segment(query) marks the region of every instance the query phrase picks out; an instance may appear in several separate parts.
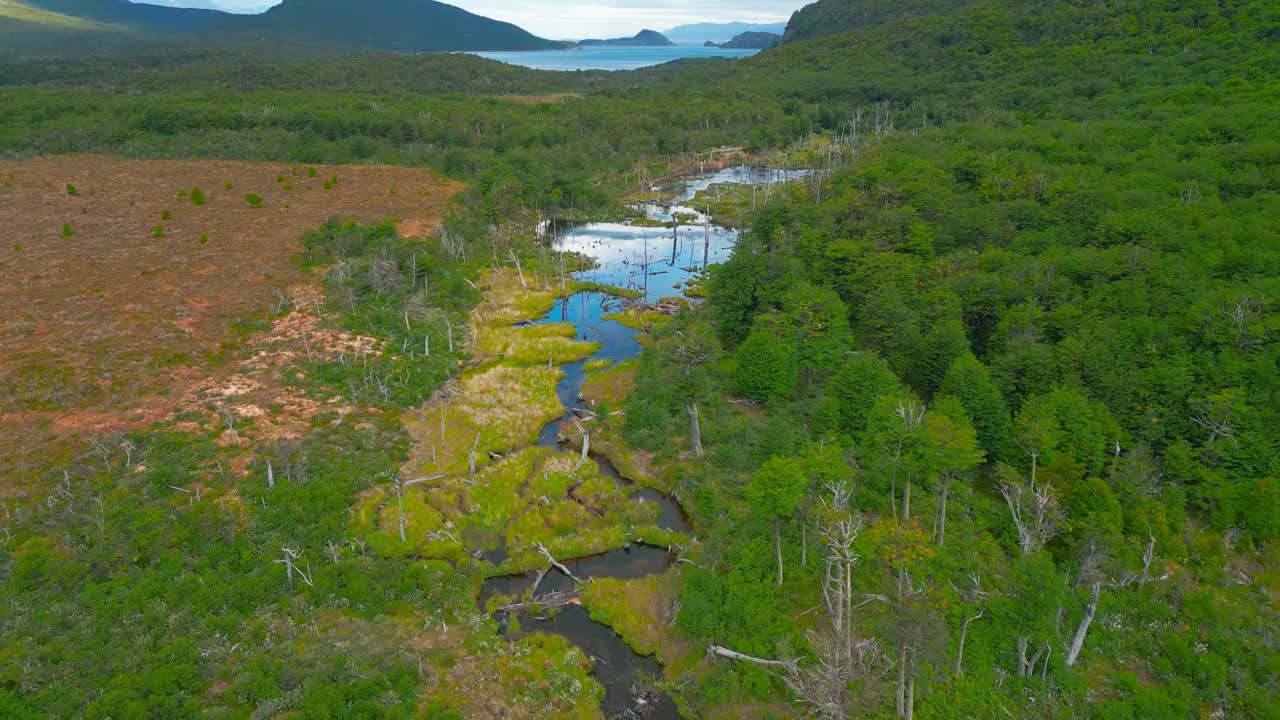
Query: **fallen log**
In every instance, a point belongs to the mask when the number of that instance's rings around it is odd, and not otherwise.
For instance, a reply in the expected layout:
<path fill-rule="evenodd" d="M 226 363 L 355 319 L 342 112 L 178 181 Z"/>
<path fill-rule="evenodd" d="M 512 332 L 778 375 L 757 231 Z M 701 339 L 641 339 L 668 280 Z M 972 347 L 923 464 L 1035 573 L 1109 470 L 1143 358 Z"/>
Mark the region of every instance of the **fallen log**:
<path fill-rule="evenodd" d="M 534 546 L 550 563 L 553 566 L 558 569 L 567 576 L 575 581 L 579 580 L 568 568 L 553 557 L 540 541 Z"/>
<path fill-rule="evenodd" d="M 494 614 L 512 614 L 535 608 L 543 609 L 561 607 L 572 604 L 580 604 L 578 593 L 565 591 L 552 593 L 526 601 L 508 603 L 498 607 L 494 610 Z"/>
<path fill-rule="evenodd" d="M 760 658 L 747 655 L 716 645 L 712 645 L 707 649 L 710 655 L 741 661 L 749 662 L 758 665 L 772 667 L 780 667 L 788 669 L 794 669 L 798 660 L 787 660 L 785 661 Z"/>

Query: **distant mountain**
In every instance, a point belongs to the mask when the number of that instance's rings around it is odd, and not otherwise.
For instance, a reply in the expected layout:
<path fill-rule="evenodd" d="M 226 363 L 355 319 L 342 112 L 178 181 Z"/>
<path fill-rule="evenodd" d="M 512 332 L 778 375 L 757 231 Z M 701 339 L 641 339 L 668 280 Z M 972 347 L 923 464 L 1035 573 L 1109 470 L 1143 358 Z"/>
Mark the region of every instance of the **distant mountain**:
<path fill-rule="evenodd" d="M 326 42 L 341 46 L 402 52 L 477 50 L 540 50 L 561 48 L 564 44 L 539 38 L 512 24 L 476 15 L 457 7 L 429 0 L 286 0 L 261 15 L 247 16 L 237 15 L 223 25 L 228 31 L 255 36 L 265 43 L 284 38 L 296 41 Z"/>
<path fill-rule="evenodd" d="M 839 34 L 917 17 L 946 13 L 982 1 L 978 0 L 819 0 L 795 12 L 786 27 L 782 43 L 791 43 L 828 35 Z"/>
<path fill-rule="evenodd" d="M 49 45 L 44 53 L 73 52 L 81 54 L 124 43 L 168 43 L 239 47 L 248 46 L 316 52 L 334 52 L 365 49 L 404 52 L 482 50 L 538 50 L 563 48 L 566 44 L 539 38 L 510 23 L 492 20 L 434 0 L 287 0 L 259 15 L 233 14 L 216 10 L 173 7 L 165 0 L 158 4 L 136 3 L 125 0 L 0 0 L 0 35 L 8 45 L 36 55 L 41 44 Z"/>
<path fill-rule="evenodd" d="M 169 7 L 149 4 L 139 4 L 124 0 L 24 0 L 25 4 L 69 16 L 104 23 L 111 23 L 121 27 L 152 32 L 177 32 L 206 29 L 220 21 L 226 14 L 216 10 Z"/>
<path fill-rule="evenodd" d="M 664 35 L 655 31 L 646 29 L 631 38 L 595 39 L 580 40 L 577 44 L 583 46 L 671 46 L 675 44 Z"/>
<path fill-rule="evenodd" d="M 742 22 L 729 22 L 727 23 L 703 23 L 682 25 L 663 32 L 663 34 L 676 44 L 685 44 L 700 45 L 708 42 L 715 44 L 729 42 L 740 34 L 750 32 L 763 32 L 781 35 L 786 29 L 786 23 L 757 24 Z"/>
<path fill-rule="evenodd" d="M 776 45 L 782 40 L 782 35 L 777 33 L 763 32 L 745 32 L 736 36 L 728 42 L 719 44 L 718 47 L 726 49 L 767 49 Z"/>

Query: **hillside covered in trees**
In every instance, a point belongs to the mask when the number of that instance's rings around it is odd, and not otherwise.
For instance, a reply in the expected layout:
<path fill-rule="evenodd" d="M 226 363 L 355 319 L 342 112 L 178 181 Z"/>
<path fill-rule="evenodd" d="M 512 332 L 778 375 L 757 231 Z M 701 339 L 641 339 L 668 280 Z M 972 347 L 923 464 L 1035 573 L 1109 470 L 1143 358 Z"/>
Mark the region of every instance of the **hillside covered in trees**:
<path fill-rule="evenodd" d="M 0 716 L 23 718 L 341 717 L 345 718 L 600 717 L 600 667 L 557 634 L 522 634 L 480 602 L 484 582 L 505 572 L 542 570 L 561 547 L 615 550 L 659 542 L 621 514 L 588 459 L 604 451 L 624 475 L 680 498 L 692 531 L 660 535 L 680 560 L 658 576 L 586 583 L 580 602 L 661 669 L 657 684 L 685 717 L 1267 719 L 1280 715 L 1280 355 L 1280 9 L 1266 0 L 1091 3 L 1078 0 L 882 3 L 823 0 L 796 13 L 782 45 L 741 61 L 684 61 L 627 73 L 548 73 L 468 57 L 361 54 L 263 64 L 242 51 L 172 48 L 53 62 L 0 62 L 0 158 L 97 153 L 134 157 L 277 161 L 276 198 L 345 186 L 323 163 L 428 167 L 466 183 L 438 225 L 404 238 L 393 224 L 328 223 L 303 237 L 297 264 L 318 278 L 310 300 L 287 296 L 231 326 L 237 341 L 186 362 L 257 365 L 265 343 L 293 342 L 277 381 L 318 407 L 295 436 L 268 433 L 295 405 L 274 402 L 249 419 L 214 399 L 181 415 L 58 449 L 0 448 L 27 461 L 5 486 L 0 538 Z M 816 171 L 768 190 L 708 189 L 688 202 L 743 228 L 732 256 L 685 290 L 690 299 L 627 311 L 644 347 L 637 362 L 592 370 L 571 451 L 506 447 L 493 437 L 503 423 L 539 425 L 556 366 L 510 337 L 564 293 L 577 258 L 554 253 L 540 221 L 623 220 L 661 191 L 659 179 L 717 161 L 726 147 L 755 165 Z M 3 377 L 2 413 L 55 413 L 57 379 L 27 369 Z M 74 219 L 5 248 L 8 278 L 33 279 L 22 255 L 38 243 L 75 243 Z M 562 359 L 585 351 L 574 330 L 549 322 L 535 339 Z M 262 209 L 230 182 L 201 190 L 247 214 Z M 62 200 L 91 192 L 61 179 L 44 188 Z M 120 355 L 134 365 L 162 368 L 177 359 Z M 0 183 L 25 182 L 0 159 Z M 179 215 L 193 202 L 186 188 L 172 202 Z M 494 533 L 525 540 L 493 550 Z M 13 337 L 40 337 L 24 318 Z"/>

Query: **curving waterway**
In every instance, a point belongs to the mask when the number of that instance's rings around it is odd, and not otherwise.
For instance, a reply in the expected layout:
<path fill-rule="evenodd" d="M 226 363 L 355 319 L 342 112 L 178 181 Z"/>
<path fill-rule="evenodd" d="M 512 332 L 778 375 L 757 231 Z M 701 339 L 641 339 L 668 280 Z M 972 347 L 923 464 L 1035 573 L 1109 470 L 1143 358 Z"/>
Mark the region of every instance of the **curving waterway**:
<path fill-rule="evenodd" d="M 663 188 L 674 196 L 669 204 L 638 205 L 647 220 L 669 224 L 678 214 L 684 223 L 675 228 L 616 223 L 588 223 L 553 228 L 555 249 L 581 254 L 594 260 L 594 268 L 578 273 L 579 278 L 632 290 L 647 304 L 680 295 L 683 288 L 708 265 L 725 261 L 731 253 L 739 232 L 719 225 L 690 204 L 697 193 L 718 184 L 770 184 L 797 179 L 807 173 L 737 167 L 688 177 L 674 187 Z M 591 620 L 587 609 L 571 603 L 551 614 L 521 618 L 522 632 L 549 632 L 564 636 L 593 660 L 595 678 L 605 687 L 604 711 L 608 717 L 677 720 L 681 715 L 668 697 L 646 690 L 662 673 L 653 657 L 637 655 L 610 627 Z M 642 348 L 635 336 L 636 331 L 603 316 L 624 309 L 627 301 L 609 294 L 584 291 L 560 300 L 538 323 L 573 323 L 579 339 L 600 343 L 600 349 L 587 359 L 561 366 L 564 372 L 556 390 L 567 414 L 545 425 L 539 435 L 538 446 L 561 447 L 561 426 L 585 406 L 581 398 L 586 362 L 600 358 L 620 363 L 638 356 Z M 626 548 L 594 556 L 562 560 L 575 576 L 634 579 L 664 572 L 677 560 L 667 549 L 633 544 Z M 660 510 L 658 527 L 691 535 L 691 522 L 676 500 L 654 489 L 646 488 L 632 491 L 631 501 L 657 504 Z M 533 585 L 538 573 L 493 577 L 485 583 L 480 600 L 482 606 L 494 595 L 517 595 Z M 552 569 L 538 586 L 539 596 L 574 590 L 574 580 Z M 625 486 L 633 486 L 602 453 L 590 453 L 603 475 Z"/>

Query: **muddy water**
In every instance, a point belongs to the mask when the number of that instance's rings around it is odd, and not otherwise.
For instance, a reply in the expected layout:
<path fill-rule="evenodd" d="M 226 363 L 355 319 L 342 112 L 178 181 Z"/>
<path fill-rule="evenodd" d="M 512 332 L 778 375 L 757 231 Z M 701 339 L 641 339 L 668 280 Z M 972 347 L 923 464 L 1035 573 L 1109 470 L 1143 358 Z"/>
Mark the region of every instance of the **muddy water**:
<path fill-rule="evenodd" d="M 664 572 L 676 558 L 666 549 L 644 544 L 635 544 L 625 548 L 606 553 L 561 561 L 580 580 L 597 577 L 628 579 L 637 579 Z M 481 604 L 486 604 L 489 598 L 498 594 L 515 596 L 530 588 L 536 580 L 537 572 L 495 577 L 486 582 L 481 594 Z M 538 588 L 538 595 L 572 591 L 575 585 L 574 581 L 557 570 L 552 569 L 543 579 Z"/>
<path fill-rule="evenodd" d="M 727 260 L 737 239 L 737 231 L 714 224 L 696 208 L 685 205 L 700 191 L 721 182 L 766 185 L 802 178 L 807 172 L 732 168 L 687 179 L 676 191 L 672 205 L 640 205 L 648 219 L 668 223 L 678 214 L 687 223 L 673 229 L 610 223 L 572 225 L 556 229 L 555 249 L 580 253 L 594 259 L 597 267 L 579 274 L 581 278 L 637 291 L 646 303 L 680 295 L 683 287 L 708 265 Z M 543 617 L 521 617 L 522 632 L 540 631 L 561 634 L 593 659 L 595 676 L 605 688 L 604 710 L 608 717 L 678 720 L 679 714 L 669 697 L 652 693 L 637 695 L 636 688 L 652 686 L 647 680 L 661 679 L 661 669 L 652 657 L 636 655 L 610 627 L 592 621 L 586 609 L 572 603 Z M 543 427 L 537 444 L 546 447 L 559 447 L 561 426 L 584 406 L 580 396 L 586 378 L 585 363 L 593 358 L 620 362 L 636 357 L 642 350 L 633 330 L 603 316 L 624 308 L 624 300 L 599 292 L 582 292 L 561 300 L 539 323 L 572 322 L 580 339 L 601 343 L 601 349 L 585 360 L 561 366 L 565 374 L 556 388 L 567 414 Z M 634 546 L 595 556 L 562 560 L 575 576 L 634 579 L 664 572 L 676 560 L 667 550 L 645 545 Z M 633 502 L 653 502 L 660 508 L 658 527 L 688 534 L 693 531 L 686 513 L 675 500 L 653 489 L 637 489 L 629 495 Z M 490 578 L 480 594 L 482 607 L 494 594 L 518 595 L 532 586 L 537 573 Z M 575 582 L 555 569 L 545 576 L 538 588 L 538 595 L 572 590 Z M 591 453 L 603 475 L 625 485 L 632 485 L 603 454 Z"/>

